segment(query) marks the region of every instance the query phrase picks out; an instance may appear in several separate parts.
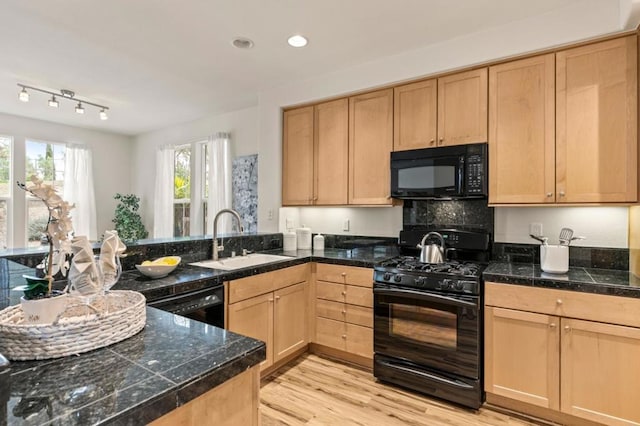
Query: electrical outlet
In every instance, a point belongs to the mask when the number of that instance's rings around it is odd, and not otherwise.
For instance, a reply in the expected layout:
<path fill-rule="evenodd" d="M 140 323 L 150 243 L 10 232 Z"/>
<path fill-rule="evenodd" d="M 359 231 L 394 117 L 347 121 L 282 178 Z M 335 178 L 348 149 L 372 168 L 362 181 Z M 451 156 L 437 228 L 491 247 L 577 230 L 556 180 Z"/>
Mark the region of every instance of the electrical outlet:
<path fill-rule="evenodd" d="M 292 229 L 294 228 L 294 224 L 292 219 L 288 218 L 286 218 L 286 223 L 285 228 L 288 229 Z"/>
<path fill-rule="evenodd" d="M 350 221 L 349 219 L 345 219 L 343 223 L 343 231 L 349 231 L 350 227 Z"/>
<path fill-rule="evenodd" d="M 273 220 L 273 209 L 268 209 L 268 220 Z"/>
<path fill-rule="evenodd" d="M 530 223 L 529 228 L 529 233 L 532 235 L 538 236 L 542 236 L 543 231 L 543 227 L 542 223 Z"/>

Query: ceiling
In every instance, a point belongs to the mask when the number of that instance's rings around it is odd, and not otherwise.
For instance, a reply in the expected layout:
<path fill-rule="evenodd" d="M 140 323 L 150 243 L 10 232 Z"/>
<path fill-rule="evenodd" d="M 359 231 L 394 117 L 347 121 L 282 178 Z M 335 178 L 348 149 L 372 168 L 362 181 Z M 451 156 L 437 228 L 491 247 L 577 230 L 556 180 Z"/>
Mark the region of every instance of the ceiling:
<path fill-rule="evenodd" d="M 211 115 L 256 105 L 261 90 L 388 56 L 568 6 L 580 0 L 210 0 L 57 0 L 2 0 L 2 24 L 0 28 L 0 112 L 129 135 L 134 135 Z M 73 113 L 74 103 L 61 101 L 58 109 L 47 107 L 48 95 L 32 93 L 30 103 L 19 102 L 17 82 L 51 90 L 72 89 L 78 98 L 110 106 L 109 121 L 98 120 L 97 109 L 88 106 L 85 115 Z M 310 40 L 307 47 L 299 49 L 289 47 L 285 40 L 294 33 L 304 34 Z M 256 43 L 252 50 L 238 50 L 230 42 L 236 36 L 248 37 Z"/>

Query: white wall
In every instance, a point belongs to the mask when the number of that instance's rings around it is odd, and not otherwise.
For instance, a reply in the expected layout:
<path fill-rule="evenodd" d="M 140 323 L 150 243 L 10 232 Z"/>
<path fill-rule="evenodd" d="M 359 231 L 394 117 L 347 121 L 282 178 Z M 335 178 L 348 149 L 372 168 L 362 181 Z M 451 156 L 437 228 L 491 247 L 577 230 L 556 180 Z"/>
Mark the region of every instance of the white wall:
<path fill-rule="evenodd" d="M 329 74 L 317 76 L 265 91 L 260 94 L 259 111 L 260 130 L 259 147 L 259 205 L 258 230 L 267 232 L 279 230 L 278 208 L 281 204 L 281 163 L 282 107 L 313 101 L 416 78 L 584 39 L 619 30 L 630 25 L 625 17 L 635 9 L 628 4 L 629 0 L 613 1 L 606 5 L 601 2 L 586 0 L 573 3 L 561 10 L 541 16 L 521 20 L 499 27 L 363 64 Z M 345 215 L 357 218 L 356 225 L 367 234 L 395 236 L 401 220 L 401 209 L 376 208 L 324 209 L 300 209 L 300 217 L 321 232 L 338 230 Z M 503 241 L 519 240 L 521 232 L 518 223 L 528 220 L 527 208 L 502 210 L 496 217 L 515 225 L 500 230 Z M 556 208 L 544 215 L 549 230 L 561 227 L 565 220 L 563 209 Z M 612 227 L 618 222 L 619 216 L 601 215 L 604 227 Z M 603 245 L 621 244 L 621 234 L 611 241 L 597 237 L 590 241 L 602 241 Z"/>
<path fill-rule="evenodd" d="M 141 213 L 145 224 L 150 233 L 153 229 L 153 207 L 155 176 L 155 158 L 158 147 L 165 145 L 176 145 L 202 141 L 217 132 L 231 132 L 232 148 L 232 157 L 236 157 L 258 153 L 258 123 L 257 108 L 253 107 L 215 116 L 204 117 L 194 121 L 139 135 L 135 137 L 133 155 L 132 191 L 141 198 Z M 258 164 L 263 160 L 259 157 Z"/>
<path fill-rule="evenodd" d="M 25 139 L 31 139 L 54 142 L 83 144 L 91 148 L 93 158 L 95 193 L 96 199 L 98 236 L 108 229 L 113 229 L 112 221 L 117 203 L 113 198 L 116 193 L 129 193 L 131 189 L 131 164 L 132 138 L 125 136 L 48 122 L 0 113 L 0 134 L 12 136 L 22 146 Z M 20 241 L 24 241 L 23 231 L 14 229 L 14 241 Z M 25 178 L 16 176 L 14 180 Z M 21 245 L 16 242 L 16 247 Z"/>

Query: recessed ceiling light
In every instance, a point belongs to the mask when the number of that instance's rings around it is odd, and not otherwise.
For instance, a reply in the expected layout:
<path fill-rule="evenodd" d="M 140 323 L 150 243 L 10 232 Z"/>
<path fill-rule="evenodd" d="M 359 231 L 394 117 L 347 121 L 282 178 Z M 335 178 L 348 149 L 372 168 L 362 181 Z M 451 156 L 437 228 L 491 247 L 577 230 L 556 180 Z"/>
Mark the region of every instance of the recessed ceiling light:
<path fill-rule="evenodd" d="M 303 47 L 307 45 L 308 41 L 304 36 L 300 35 L 296 35 L 289 37 L 288 42 L 289 45 L 293 47 Z"/>
<path fill-rule="evenodd" d="M 247 38 L 241 37 L 236 37 L 231 42 L 234 47 L 241 49 L 249 49 L 253 47 L 255 43 L 251 40 Z"/>

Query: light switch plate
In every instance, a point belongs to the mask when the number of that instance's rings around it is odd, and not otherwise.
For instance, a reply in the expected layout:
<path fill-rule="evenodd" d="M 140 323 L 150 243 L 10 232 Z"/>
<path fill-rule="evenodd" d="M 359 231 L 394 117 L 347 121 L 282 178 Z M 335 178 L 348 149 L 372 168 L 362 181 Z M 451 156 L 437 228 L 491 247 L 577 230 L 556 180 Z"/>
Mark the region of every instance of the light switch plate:
<path fill-rule="evenodd" d="M 538 236 L 542 236 L 543 231 L 543 227 L 542 223 L 536 223 L 538 222 L 534 223 L 530 223 L 529 228 L 529 233 L 532 235 Z"/>
<path fill-rule="evenodd" d="M 349 219 L 345 219 L 343 223 L 343 231 L 349 231 L 350 227 L 350 221 Z"/>

